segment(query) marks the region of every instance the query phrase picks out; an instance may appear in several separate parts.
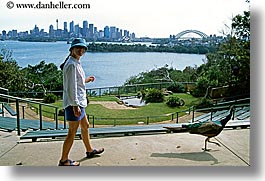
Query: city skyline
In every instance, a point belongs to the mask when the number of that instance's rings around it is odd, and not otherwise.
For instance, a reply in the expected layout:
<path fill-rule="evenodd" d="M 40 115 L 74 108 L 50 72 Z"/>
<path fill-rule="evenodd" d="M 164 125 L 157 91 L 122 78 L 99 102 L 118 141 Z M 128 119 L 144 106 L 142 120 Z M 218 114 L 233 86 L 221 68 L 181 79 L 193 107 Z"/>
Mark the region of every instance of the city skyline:
<path fill-rule="evenodd" d="M 53 24 L 49 25 L 49 31 L 44 31 L 44 27 L 40 27 L 36 24 L 32 29 L 24 31 L 18 31 L 17 29 L 9 30 L 0 30 L 0 40 L 4 40 L 39 41 L 53 41 L 62 40 L 69 41 L 74 38 L 84 38 L 89 41 L 118 41 L 122 42 L 135 41 L 136 37 L 135 33 L 130 31 L 126 29 L 122 29 L 118 27 L 114 26 L 105 26 L 104 29 L 98 29 L 96 25 L 92 24 L 85 20 L 81 23 L 77 23 L 73 21 L 69 22 L 62 22 L 63 28 L 59 27 L 59 21 L 57 18 L 55 27 Z"/>
<path fill-rule="evenodd" d="M 78 0 L 74 3 L 86 3 L 90 5 L 89 9 L 32 9 L 16 9 L 18 8 L 8 9 L 6 6 L 6 2 L 1 2 L 0 10 L 6 15 L 0 17 L 0 30 L 9 30 L 16 29 L 19 31 L 27 31 L 33 29 L 35 25 L 43 29 L 47 32 L 50 24 L 56 27 L 55 19 L 58 19 L 60 23 L 58 28 L 63 29 L 63 22 L 78 22 L 81 26 L 83 20 L 87 20 L 89 24 L 95 24 L 100 29 L 104 29 L 105 26 L 114 26 L 129 30 L 137 35 L 137 37 L 166 38 L 173 34 L 176 34 L 184 30 L 191 29 L 195 29 L 203 32 L 209 35 L 214 34 L 220 35 L 225 28 L 226 25 L 230 26 L 232 17 L 245 11 L 249 10 L 249 4 L 244 1 L 246 0 L 235 0 L 231 1 L 227 0 L 203 0 L 199 1 L 195 0 L 177 1 L 170 0 L 166 1 L 159 0 L 155 0 L 150 3 L 149 1 L 137 0 L 131 3 L 127 3 L 123 1 L 119 0 L 106 1 L 102 0 L 92 0 L 88 1 L 84 0 Z M 29 0 L 26 2 L 13 2 L 16 3 L 39 3 L 37 2 L 47 3 L 51 2 L 58 3 L 62 1 L 56 0 L 51 1 L 49 0 L 37 1 Z M 72 3 L 68 0 L 65 0 L 64 3 Z"/>

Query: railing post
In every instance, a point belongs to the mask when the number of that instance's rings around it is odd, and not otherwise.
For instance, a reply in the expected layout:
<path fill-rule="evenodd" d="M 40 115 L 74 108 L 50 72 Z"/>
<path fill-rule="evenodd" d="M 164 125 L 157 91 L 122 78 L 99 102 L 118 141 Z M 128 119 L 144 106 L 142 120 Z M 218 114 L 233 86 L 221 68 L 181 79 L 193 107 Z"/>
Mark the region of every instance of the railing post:
<path fill-rule="evenodd" d="M 147 125 L 149 125 L 149 117 L 147 117 Z"/>
<path fill-rule="evenodd" d="M 236 119 L 235 118 L 235 110 L 233 110 L 232 115 L 232 120 Z"/>
<path fill-rule="evenodd" d="M 195 114 L 195 110 L 193 105 L 192 118 L 192 122 L 194 122 Z"/>
<path fill-rule="evenodd" d="M 2 115 L 4 118 L 4 113 L 3 102 L 2 105 Z"/>
<path fill-rule="evenodd" d="M 22 106 L 22 119 L 25 119 L 25 106 Z"/>
<path fill-rule="evenodd" d="M 39 110 L 40 124 L 40 130 L 42 130 L 42 106 L 43 105 L 39 104 Z"/>
<path fill-rule="evenodd" d="M 210 120 L 212 120 L 213 113 L 213 109 L 211 107 L 211 115 Z"/>
<path fill-rule="evenodd" d="M 118 87 L 118 97 L 120 97 L 120 87 Z"/>
<path fill-rule="evenodd" d="M 19 105 L 19 101 L 20 100 L 16 99 L 16 105 L 17 119 L 17 129 L 18 133 L 17 133 L 19 137 L 20 135 L 20 118 Z"/>
<path fill-rule="evenodd" d="M 56 106 L 55 111 L 55 119 L 56 125 L 56 129 L 58 129 L 58 108 Z"/>
<path fill-rule="evenodd" d="M 92 127 L 94 128 L 95 127 L 94 116 L 92 116 Z M 88 114 L 88 120 L 90 123 L 90 116 Z"/>
<path fill-rule="evenodd" d="M 179 112 L 176 112 L 176 116 L 177 114 L 176 119 L 176 123 L 178 123 Z"/>

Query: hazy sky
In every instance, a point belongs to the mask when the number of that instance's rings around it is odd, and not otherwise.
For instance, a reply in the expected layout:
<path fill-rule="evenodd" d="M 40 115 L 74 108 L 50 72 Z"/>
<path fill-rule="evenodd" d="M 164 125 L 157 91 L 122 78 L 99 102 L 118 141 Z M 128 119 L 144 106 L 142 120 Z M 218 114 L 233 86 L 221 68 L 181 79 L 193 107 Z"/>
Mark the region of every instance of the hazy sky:
<path fill-rule="evenodd" d="M 168 37 L 172 34 L 176 34 L 184 30 L 192 29 L 201 31 L 209 35 L 214 34 L 220 35 L 221 31 L 225 29 L 225 24 L 230 25 L 232 17 L 238 14 L 242 14 L 244 11 L 249 10 L 249 4 L 244 1 L 246 0 L 135 0 L 131 1 L 121 0 L 12 0 L 14 4 L 23 3 L 33 3 L 37 4 L 40 2 L 43 4 L 52 2 L 54 4 L 58 3 L 62 1 L 66 4 L 68 3 L 85 4 L 90 4 L 90 9 L 49 9 L 19 9 L 15 7 L 9 10 L 6 5 L 11 0 L 1 0 L 0 5 L 0 31 L 16 29 L 20 31 L 32 30 L 36 24 L 41 29 L 48 31 L 48 27 L 52 24 L 56 28 L 56 19 L 59 19 L 59 28 L 63 29 L 63 22 L 65 21 L 69 22 L 73 20 L 75 24 L 82 26 L 83 19 L 95 25 L 99 30 L 104 28 L 106 25 L 111 26 L 115 26 L 121 29 L 126 29 L 135 33 L 137 37 L 147 36 L 152 37 Z"/>

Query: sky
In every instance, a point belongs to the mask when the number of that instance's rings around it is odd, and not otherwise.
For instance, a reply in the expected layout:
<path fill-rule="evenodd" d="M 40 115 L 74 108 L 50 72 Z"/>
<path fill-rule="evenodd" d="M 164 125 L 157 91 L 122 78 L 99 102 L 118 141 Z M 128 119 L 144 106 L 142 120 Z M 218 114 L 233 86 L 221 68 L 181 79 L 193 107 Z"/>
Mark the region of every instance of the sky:
<path fill-rule="evenodd" d="M 135 0 L 131 1 L 121 0 L 38 0 L 11 0 L 16 6 L 10 9 L 6 7 L 8 3 L 10 6 L 10 0 L 1 0 L 0 5 L 0 33 L 4 30 L 8 31 L 15 29 L 19 31 L 28 31 L 33 29 L 35 25 L 47 32 L 50 24 L 56 27 L 56 19 L 58 19 L 59 28 L 63 29 L 63 22 L 68 22 L 72 21 L 82 27 L 83 20 L 87 20 L 90 23 L 94 24 L 99 30 L 103 30 L 105 26 L 115 26 L 121 29 L 126 29 L 136 34 L 136 37 L 142 37 L 147 36 L 153 38 L 166 38 L 185 30 L 198 30 L 210 35 L 222 35 L 222 31 L 226 31 L 226 25 L 230 26 L 232 17 L 238 14 L 242 14 L 244 11 L 249 10 L 250 5 L 243 0 L 151 0 Z M 17 4 L 28 3 L 37 4 L 40 2 L 43 4 L 49 4 L 51 1 L 54 5 L 61 1 L 65 4 L 89 4 L 91 8 L 85 9 L 32 9 L 26 8 L 22 9 L 16 8 Z"/>

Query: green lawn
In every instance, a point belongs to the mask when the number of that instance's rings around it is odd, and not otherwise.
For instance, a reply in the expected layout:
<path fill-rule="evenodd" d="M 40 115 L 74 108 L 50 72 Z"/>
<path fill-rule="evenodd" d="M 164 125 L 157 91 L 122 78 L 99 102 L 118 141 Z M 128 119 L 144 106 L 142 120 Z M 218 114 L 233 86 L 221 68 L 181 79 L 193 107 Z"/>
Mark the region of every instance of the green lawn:
<path fill-rule="evenodd" d="M 161 103 L 149 103 L 148 105 L 137 108 L 132 110 L 130 109 L 119 110 L 115 109 L 109 109 L 99 104 L 89 104 L 86 109 L 86 113 L 90 116 L 90 123 L 93 117 L 96 125 L 103 124 L 101 125 L 107 124 L 114 125 L 112 124 L 118 125 L 137 124 L 137 122 L 143 122 L 146 124 L 147 122 L 151 123 L 160 121 L 171 120 L 171 113 L 182 112 L 178 114 L 181 116 L 186 113 L 180 111 L 186 110 L 198 99 L 188 94 L 175 94 L 181 98 L 185 101 L 185 106 L 173 108 L 168 107 L 165 102 Z M 111 96 L 102 96 L 100 97 L 92 97 L 88 99 L 91 101 L 118 101 L 117 97 Z M 62 107 L 62 101 L 58 101 L 52 105 L 58 106 L 60 110 Z M 59 116 L 59 120 L 63 120 L 63 117 Z M 177 117 L 174 115 L 174 119 Z M 47 108 L 42 108 L 45 109 Z"/>

